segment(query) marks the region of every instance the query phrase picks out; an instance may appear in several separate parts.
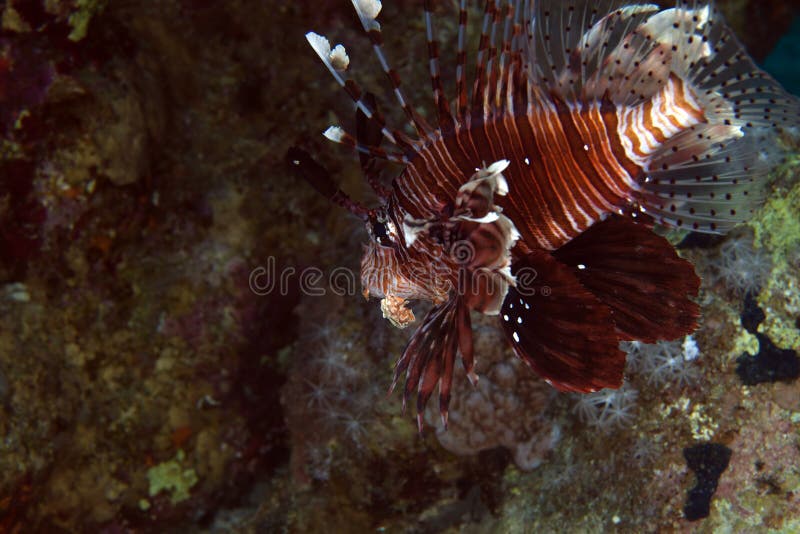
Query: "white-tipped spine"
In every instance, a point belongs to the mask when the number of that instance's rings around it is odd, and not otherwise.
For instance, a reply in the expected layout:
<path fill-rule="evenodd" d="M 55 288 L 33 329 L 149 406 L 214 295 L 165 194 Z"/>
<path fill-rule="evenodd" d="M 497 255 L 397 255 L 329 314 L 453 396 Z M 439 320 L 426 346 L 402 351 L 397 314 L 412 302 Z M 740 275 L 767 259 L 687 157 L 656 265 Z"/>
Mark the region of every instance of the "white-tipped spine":
<path fill-rule="evenodd" d="M 331 52 L 331 48 L 330 43 L 327 38 L 312 31 L 310 31 L 305 34 L 306 39 L 314 50 L 323 61 L 327 60 Z"/>
<path fill-rule="evenodd" d="M 329 54 L 329 58 L 334 68 L 339 72 L 344 72 L 348 68 L 350 60 L 343 45 L 337 44 Z"/>
<path fill-rule="evenodd" d="M 341 143 L 344 137 L 345 133 L 341 127 L 337 126 L 330 126 L 323 132 L 323 136 L 332 141 L 337 143 Z"/>
<path fill-rule="evenodd" d="M 306 32 L 306 39 L 334 78 L 341 87 L 345 88 L 346 83 L 340 72 L 344 71 L 349 65 L 349 58 L 344 47 L 340 44 L 331 49 L 330 43 L 327 38 L 312 31 Z M 360 99 L 355 101 L 358 108 L 369 118 L 373 118 L 373 112 Z M 396 144 L 396 140 L 392 133 L 385 127 L 382 127 L 382 133 L 387 140 L 392 144 Z"/>
<path fill-rule="evenodd" d="M 377 17 L 381 10 L 382 6 L 380 0 L 352 0 L 352 3 L 363 26 L 366 31 L 375 30 L 380 30 L 380 25 L 376 20 Z"/>
<path fill-rule="evenodd" d="M 329 40 L 325 37 L 314 32 L 312 31 L 306 33 L 306 39 L 322 61 L 340 85 L 344 87 L 345 81 L 339 74 L 339 70 L 335 68 L 331 58 L 332 54 L 332 51 Z M 341 47 L 341 51 L 345 49 L 340 45 L 337 45 L 337 48 Z"/>

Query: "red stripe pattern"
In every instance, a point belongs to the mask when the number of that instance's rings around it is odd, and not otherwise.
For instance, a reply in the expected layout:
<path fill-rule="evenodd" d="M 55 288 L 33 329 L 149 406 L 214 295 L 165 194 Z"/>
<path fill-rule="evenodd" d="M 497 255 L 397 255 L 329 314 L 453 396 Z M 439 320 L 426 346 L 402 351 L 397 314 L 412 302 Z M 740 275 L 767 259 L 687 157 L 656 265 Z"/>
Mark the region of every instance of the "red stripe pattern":
<path fill-rule="evenodd" d="M 423 147 L 411 160 L 404 172 L 395 182 L 394 195 L 395 217 L 400 219 L 405 212 L 416 218 L 432 218 L 453 198 L 458 188 L 476 169 L 476 163 L 485 164 L 508 158 L 512 163 L 504 173 L 509 184 L 509 195 L 499 202 L 522 235 L 519 245 L 524 253 L 531 247 L 554 250 L 578 235 L 606 215 L 626 209 L 643 170 L 629 158 L 618 133 L 620 128 L 617 110 L 610 102 L 593 102 L 585 104 L 569 104 L 554 96 L 547 96 L 534 91 L 537 100 L 526 113 L 502 114 L 487 122 L 473 116 L 472 124 Z"/>

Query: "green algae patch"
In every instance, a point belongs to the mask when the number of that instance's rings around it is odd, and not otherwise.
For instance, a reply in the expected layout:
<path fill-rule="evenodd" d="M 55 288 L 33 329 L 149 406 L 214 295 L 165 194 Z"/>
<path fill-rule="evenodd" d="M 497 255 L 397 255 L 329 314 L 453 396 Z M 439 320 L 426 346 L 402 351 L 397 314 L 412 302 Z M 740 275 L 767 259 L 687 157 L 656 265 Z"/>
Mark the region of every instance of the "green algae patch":
<path fill-rule="evenodd" d="M 749 224 L 754 230 L 754 243 L 757 248 L 764 247 L 773 252 L 776 263 L 785 261 L 788 255 L 800 249 L 800 184 L 796 184 L 790 191 L 776 191 L 771 197 L 765 206 Z"/>
<path fill-rule="evenodd" d="M 163 490 L 171 494 L 170 499 L 173 505 L 181 502 L 189 498 L 190 494 L 190 490 L 199 480 L 193 468 L 186 468 L 182 465 L 185 458 L 184 452 L 180 449 L 174 458 L 170 460 L 157 465 L 149 469 L 146 474 L 149 484 L 148 496 L 153 497 Z"/>
<path fill-rule="evenodd" d="M 779 347 L 795 349 L 800 346 L 800 333 L 795 322 L 800 310 L 800 286 L 797 279 L 799 273 L 797 269 L 786 264 L 782 264 L 773 271 L 766 287 L 759 296 L 758 303 L 765 310 L 766 318 L 759 327 L 759 331 L 765 334 Z"/>
<path fill-rule="evenodd" d="M 69 17 L 69 23 L 71 30 L 68 37 L 71 41 L 76 42 L 81 40 L 86 36 L 91 19 L 96 15 L 103 11 L 106 5 L 106 0 L 77 0 L 75 4 L 77 8 Z"/>

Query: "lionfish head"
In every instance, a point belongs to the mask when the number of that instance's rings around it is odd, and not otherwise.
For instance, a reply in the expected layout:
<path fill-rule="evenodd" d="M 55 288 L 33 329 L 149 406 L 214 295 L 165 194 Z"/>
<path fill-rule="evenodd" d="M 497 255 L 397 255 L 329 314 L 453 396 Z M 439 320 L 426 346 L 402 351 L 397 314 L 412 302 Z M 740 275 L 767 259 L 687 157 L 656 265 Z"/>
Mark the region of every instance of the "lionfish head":
<path fill-rule="evenodd" d="M 380 298 L 383 315 L 395 326 L 403 328 L 414 322 L 415 316 L 407 306 L 408 302 L 414 300 L 442 301 L 450 289 L 447 265 L 433 260 L 442 253 L 438 250 L 428 258 L 410 250 L 406 235 L 402 234 L 402 227 L 393 221 L 386 206 L 369 212 L 366 222 L 366 229 L 369 239 L 363 247 L 360 277 L 364 298 L 375 297 Z"/>
<path fill-rule="evenodd" d="M 361 278 L 364 295 L 380 298 L 383 313 L 394 325 L 402 328 L 414 321 L 414 315 L 406 306 L 407 301 L 428 300 L 439 306 L 449 300 L 459 300 L 469 309 L 492 315 L 498 313 L 513 278 L 510 271 L 511 251 L 519 236 L 514 225 L 494 202 L 494 197 L 506 195 L 508 187 L 502 173 L 509 161 L 499 161 L 475 172 L 458 190 L 453 201 L 444 203 L 429 217 L 418 217 L 397 205 L 395 197 L 391 195 L 386 206 L 368 213 L 366 221 L 369 242 L 365 245 L 361 265 Z"/>

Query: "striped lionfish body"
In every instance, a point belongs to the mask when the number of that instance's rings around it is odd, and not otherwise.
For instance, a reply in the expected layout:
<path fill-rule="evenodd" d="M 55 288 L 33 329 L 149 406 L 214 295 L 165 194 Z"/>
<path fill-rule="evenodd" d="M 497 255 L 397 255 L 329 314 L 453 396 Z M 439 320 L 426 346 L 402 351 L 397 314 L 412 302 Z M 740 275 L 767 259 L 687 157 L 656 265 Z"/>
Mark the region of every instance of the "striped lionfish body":
<path fill-rule="evenodd" d="M 435 40 L 430 0 L 423 4 L 429 44 L 429 67 L 438 124 L 430 125 L 409 103 L 383 53 L 378 0 L 353 0 L 354 7 L 412 129 L 392 129 L 368 95 L 344 75 L 350 60 L 341 44 L 333 48 L 325 38 L 310 32 L 307 39 L 332 74 L 356 103 L 361 120 L 357 136 L 331 126 L 325 136 L 359 150 L 366 176 L 383 203 L 377 210 L 364 209 L 330 184 L 316 188 L 366 221 L 370 239 L 361 264 L 365 294 L 380 297 L 384 315 L 401 327 L 414 320 L 406 301 L 421 298 L 435 303 L 396 364 L 395 381 L 406 375 L 404 400 L 416 390 L 419 412 L 437 385 L 445 424 L 455 358 L 460 354 L 470 380 L 475 380 L 470 311 L 498 315 L 516 354 L 557 389 L 573 392 L 621 386 L 624 361 L 619 341 L 673 339 L 694 331 L 700 310 L 692 300 L 700 286 L 691 264 L 679 257 L 668 242 L 651 231 L 653 223 L 721 234 L 750 215 L 765 195 L 765 174 L 782 158 L 778 136 L 800 125 L 799 103 L 752 63 L 711 4 L 682 0 L 673 8 L 614 0 L 575 1 L 487 0 L 473 81 L 468 91 L 465 44 L 467 20 L 466 0 L 460 2 L 454 103 L 445 96 L 439 73 L 439 43 Z M 375 161 L 384 159 L 405 166 L 389 187 L 380 184 Z"/>

